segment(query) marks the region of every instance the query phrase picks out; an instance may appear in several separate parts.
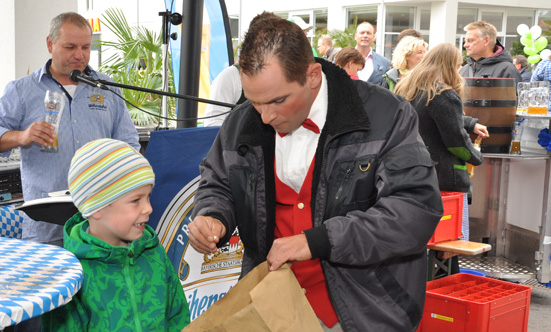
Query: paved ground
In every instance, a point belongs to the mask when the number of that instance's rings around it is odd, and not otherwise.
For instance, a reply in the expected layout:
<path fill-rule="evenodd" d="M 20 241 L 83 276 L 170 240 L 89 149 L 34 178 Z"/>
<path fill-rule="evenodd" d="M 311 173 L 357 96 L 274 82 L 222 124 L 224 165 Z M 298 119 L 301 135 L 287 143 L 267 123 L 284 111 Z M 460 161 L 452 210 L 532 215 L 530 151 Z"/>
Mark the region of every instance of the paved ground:
<path fill-rule="evenodd" d="M 551 331 L 551 289 L 545 289 L 537 287 L 533 287 L 531 294 L 531 299 L 529 317 L 528 328 L 528 332 L 547 332 Z"/>

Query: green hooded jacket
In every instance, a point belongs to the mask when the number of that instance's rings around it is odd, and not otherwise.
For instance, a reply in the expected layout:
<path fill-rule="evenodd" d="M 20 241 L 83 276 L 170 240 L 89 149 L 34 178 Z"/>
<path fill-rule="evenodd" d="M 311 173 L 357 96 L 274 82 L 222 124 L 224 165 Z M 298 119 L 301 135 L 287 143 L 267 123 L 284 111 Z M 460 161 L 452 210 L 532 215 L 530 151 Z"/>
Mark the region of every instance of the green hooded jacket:
<path fill-rule="evenodd" d="M 190 321 L 189 310 L 182 287 L 173 266 L 153 229 L 147 225 L 141 238 L 131 243 L 129 247 L 115 247 L 86 233 L 90 223 L 77 212 L 64 226 L 64 247 L 76 255 L 82 264 L 84 275 L 82 287 L 76 295 L 68 304 L 43 315 L 43 331 L 134 331 L 181 331 Z"/>

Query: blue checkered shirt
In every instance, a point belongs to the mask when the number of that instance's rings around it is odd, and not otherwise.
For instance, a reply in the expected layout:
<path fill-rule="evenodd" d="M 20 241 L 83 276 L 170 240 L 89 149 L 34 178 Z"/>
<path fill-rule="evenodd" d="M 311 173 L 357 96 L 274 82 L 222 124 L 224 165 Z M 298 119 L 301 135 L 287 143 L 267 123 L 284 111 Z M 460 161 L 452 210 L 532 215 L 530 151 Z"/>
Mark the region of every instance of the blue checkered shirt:
<path fill-rule="evenodd" d="M 551 84 L 551 60 L 548 58 L 539 63 L 536 68 L 533 72 L 531 79 L 531 81 L 549 81 Z M 551 85 L 550 83 L 549 106 L 548 110 L 551 111 Z"/>
<path fill-rule="evenodd" d="M 79 83 L 73 98 L 66 94 L 66 101 L 59 127 L 58 139 L 59 149 L 57 153 L 39 151 L 41 146 L 35 143 L 29 146 L 21 147 L 21 177 L 25 201 L 46 197 L 49 192 L 64 190 L 68 189 L 67 176 L 71 159 L 76 151 L 86 143 L 99 138 L 112 138 L 127 142 L 139 151 L 138 135 L 123 100 L 108 91 Z M 0 99 L 0 136 L 10 130 L 25 130 L 34 122 L 45 119 L 45 111 L 43 102 L 46 90 L 65 91 L 62 87 L 49 73 L 50 59 L 41 69 L 27 76 L 11 82 L 7 85 L 4 94 Z M 62 226 L 44 222 L 34 221 L 25 215 L 22 239 L 40 242 L 48 242 L 63 239 Z M 88 67 L 86 73 L 93 78 L 113 81 L 107 76 L 97 72 Z M 115 91 L 120 94 L 119 88 L 109 88 Z M 10 152 L 4 152 L 1 156 L 8 156 Z"/>

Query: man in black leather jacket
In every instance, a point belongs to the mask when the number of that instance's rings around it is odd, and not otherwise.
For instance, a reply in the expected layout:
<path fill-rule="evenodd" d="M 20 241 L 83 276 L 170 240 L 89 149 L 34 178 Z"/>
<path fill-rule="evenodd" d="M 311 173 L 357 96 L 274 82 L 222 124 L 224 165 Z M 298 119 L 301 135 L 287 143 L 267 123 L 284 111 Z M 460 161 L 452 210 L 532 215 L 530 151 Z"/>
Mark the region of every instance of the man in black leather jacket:
<path fill-rule="evenodd" d="M 201 178 L 196 195 L 192 222 L 189 226 L 191 245 L 200 253 L 213 253 L 228 240 L 237 226 L 245 248 L 242 270 L 242 277 L 266 259 L 271 271 L 286 263 L 293 263 L 292 268 L 325 331 L 415 331 L 422 316 L 426 285 L 426 245 L 443 213 L 436 175 L 431 159 L 419 135 L 415 111 L 408 102 L 385 89 L 365 82 L 351 80 L 343 70 L 325 60 L 312 58 L 308 41 L 300 29 L 270 13 L 263 13 L 252 21 L 242 46 L 240 68 L 243 89 L 248 100 L 226 118 L 210 151 L 200 166 Z"/>

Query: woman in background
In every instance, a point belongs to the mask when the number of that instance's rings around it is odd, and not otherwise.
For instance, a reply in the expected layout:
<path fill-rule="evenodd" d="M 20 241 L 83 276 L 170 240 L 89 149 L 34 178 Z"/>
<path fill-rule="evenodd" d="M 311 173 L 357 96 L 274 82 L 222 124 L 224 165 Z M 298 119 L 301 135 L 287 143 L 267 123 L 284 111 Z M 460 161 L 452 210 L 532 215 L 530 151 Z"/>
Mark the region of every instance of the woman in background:
<path fill-rule="evenodd" d="M 423 39 L 411 36 L 406 36 L 399 41 L 393 52 L 392 61 L 392 68 L 383 75 L 384 80 L 382 86 L 392 91 L 394 91 L 395 86 L 399 80 L 406 76 L 414 68 L 418 65 L 424 56 L 428 47 L 428 45 Z"/>
<path fill-rule="evenodd" d="M 442 43 L 430 50 L 427 54 L 409 75 L 400 80 L 396 87 L 395 92 L 408 100 L 418 113 L 419 121 L 419 132 L 427 147 L 432 159 L 435 163 L 440 190 L 468 193 L 470 186 L 470 179 L 466 164 L 479 165 L 484 161 L 481 152 L 474 147 L 467 132 L 466 128 L 484 137 L 488 135 L 486 127 L 477 123 L 478 119 L 463 115 L 462 97 L 464 82 L 458 71 L 462 63 L 462 57 L 460 51 L 453 45 L 449 43 Z M 464 235 L 468 237 L 468 213 L 464 213 L 463 223 Z M 452 273 L 460 272 L 456 255 L 452 261 Z M 463 205 L 467 207 L 467 194 Z"/>
<path fill-rule="evenodd" d="M 365 65 L 365 59 L 359 51 L 353 47 L 344 47 L 336 56 L 335 59 L 335 64 L 344 69 L 349 75 L 353 79 L 358 80 L 358 71 L 363 69 Z"/>

